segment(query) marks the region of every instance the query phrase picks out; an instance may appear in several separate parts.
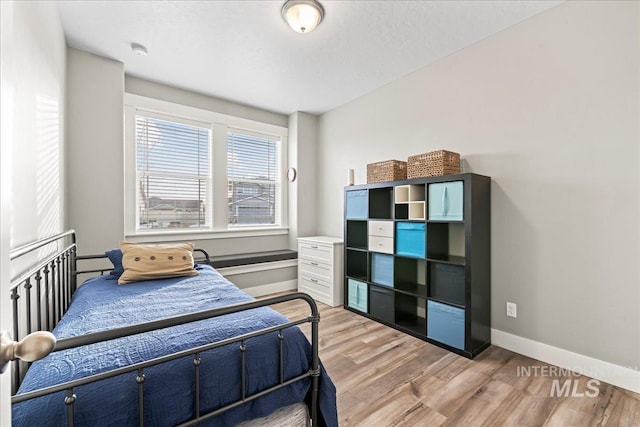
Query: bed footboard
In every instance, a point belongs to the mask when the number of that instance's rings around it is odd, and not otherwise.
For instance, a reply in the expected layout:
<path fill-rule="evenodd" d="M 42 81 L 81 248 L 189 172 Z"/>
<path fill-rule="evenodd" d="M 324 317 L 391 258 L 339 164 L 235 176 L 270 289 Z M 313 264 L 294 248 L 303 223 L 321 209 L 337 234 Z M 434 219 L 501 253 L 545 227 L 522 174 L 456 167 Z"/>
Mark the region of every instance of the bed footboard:
<path fill-rule="evenodd" d="M 310 306 L 310 313 L 308 317 L 226 339 L 109 371 L 34 391 L 12 396 L 12 405 L 21 402 L 62 391 L 66 392 L 64 400 L 59 403 L 67 406 L 67 421 L 69 426 L 74 426 L 74 403 L 77 397 L 74 390 L 80 386 L 124 374 L 135 373 L 132 378 L 138 385 L 138 422 L 141 427 L 144 423 L 144 393 L 145 369 L 169 361 L 189 356 L 193 357 L 193 373 L 195 378 L 194 397 L 195 412 L 192 419 L 179 425 L 188 426 L 197 424 L 229 410 L 306 378 L 311 378 L 311 402 L 310 409 L 312 426 L 318 425 L 318 396 L 320 369 L 318 350 L 318 325 L 320 317 L 316 302 L 308 295 L 301 292 L 285 295 L 208 310 L 136 325 L 59 340 L 56 344 L 54 352 L 151 331 L 268 306 L 294 300 L 303 300 Z M 243 398 L 208 413 L 200 413 L 199 383 L 200 379 L 200 353 L 234 343 L 239 343 L 238 349 L 242 359 L 240 377 Z M 249 339 L 275 332 L 279 335 L 279 383 L 250 395 L 246 391 L 246 364 L 244 354 Z M 304 323 L 311 323 L 311 346 L 312 356 L 309 370 L 293 378 L 284 380 L 283 330 Z"/>

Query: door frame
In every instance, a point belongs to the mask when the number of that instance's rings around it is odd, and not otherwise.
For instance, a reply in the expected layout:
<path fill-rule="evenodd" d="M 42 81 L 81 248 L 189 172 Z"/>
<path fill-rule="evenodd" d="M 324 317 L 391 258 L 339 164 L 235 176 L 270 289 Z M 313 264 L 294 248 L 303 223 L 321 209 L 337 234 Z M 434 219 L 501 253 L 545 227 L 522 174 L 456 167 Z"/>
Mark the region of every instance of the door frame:
<path fill-rule="evenodd" d="M 13 331 L 13 319 L 11 313 L 11 301 L 9 297 L 9 291 L 11 278 L 10 265 L 11 227 L 10 223 L 12 202 L 12 169 L 11 164 L 13 140 L 13 119 L 12 115 L 13 105 L 13 45 L 13 23 L 14 5 L 12 1 L 0 1 L 0 30 L 0 53 L 1 57 L 0 82 L 0 113 L 1 130 L 0 139 L 0 330 L 7 331 Z M 0 426 L 11 426 L 11 367 L 8 367 L 4 374 L 0 376 Z"/>

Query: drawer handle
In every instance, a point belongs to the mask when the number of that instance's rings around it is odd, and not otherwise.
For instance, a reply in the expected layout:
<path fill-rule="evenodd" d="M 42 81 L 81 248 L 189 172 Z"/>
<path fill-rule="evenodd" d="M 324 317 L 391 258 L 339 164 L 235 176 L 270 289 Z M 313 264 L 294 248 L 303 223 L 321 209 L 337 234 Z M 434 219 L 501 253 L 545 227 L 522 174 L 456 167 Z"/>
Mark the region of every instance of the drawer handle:
<path fill-rule="evenodd" d="M 383 227 L 379 227 L 379 230 L 383 230 Z"/>
<path fill-rule="evenodd" d="M 445 186 L 443 190 L 442 197 L 442 214 L 443 216 L 447 216 L 448 208 L 448 202 L 447 191 L 447 187 Z"/>
<path fill-rule="evenodd" d="M 379 241 L 378 246 L 382 246 L 384 245 L 380 242 Z"/>
<path fill-rule="evenodd" d="M 311 265 L 314 266 L 318 266 L 318 263 L 314 262 L 310 262 Z"/>
<path fill-rule="evenodd" d="M 310 278 L 310 281 L 314 283 L 318 283 L 318 280 L 316 279 Z"/>
<path fill-rule="evenodd" d="M 316 246 L 312 245 L 311 248 L 314 249 L 318 249 L 318 246 Z"/>

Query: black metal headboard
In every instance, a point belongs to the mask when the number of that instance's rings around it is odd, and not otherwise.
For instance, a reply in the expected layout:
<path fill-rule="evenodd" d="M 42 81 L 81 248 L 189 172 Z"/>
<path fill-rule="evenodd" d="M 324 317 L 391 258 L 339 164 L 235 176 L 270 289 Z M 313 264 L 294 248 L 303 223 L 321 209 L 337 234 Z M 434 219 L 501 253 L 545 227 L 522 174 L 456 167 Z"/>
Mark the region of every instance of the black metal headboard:
<path fill-rule="evenodd" d="M 98 273 L 102 275 L 109 271 L 113 270 L 112 266 L 101 267 L 97 268 L 87 269 L 81 269 L 77 266 L 79 261 L 106 259 L 108 257 L 104 254 L 96 254 L 94 255 L 77 255 L 75 259 L 76 259 L 76 275 Z M 193 251 L 195 253 L 199 253 L 202 255 L 198 257 L 194 257 L 194 263 L 204 263 L 210 266 L 210 257 L 208 253 L 203 249 L 198 248 L 194 248 Z"/>
<path fill-rule="evenodd" d="M 32 332 L 41 330 L 50 331 L 55 327 L 68 308 L 77 286 L 75 270 L 76 266 L 76 234 L 74 230 L 69 230 L 62 233 L 15 248 L 10 252 L 11 263 L 18 268 L 23 264 L 29 266 L 13 277 L 10 284 L 10 296 L 12 301 L 13 323 L 13 337 L 17 342 Z M 12 388 L 16 388 L 28 367 L 27 363 L 20 361 L 13 364 Z"/>
<path fill-rule="evenodd" d="M 66 312 L 78 285 L 78 274 L 97 273 L 104 274 L 112 269 L 111 265 L 103 268 L 79 270 L 77 261 L 107 258 L 105 254 L 97 255 L 77 255 L 76 233 L 73 229 L 15 248 L 10 253 L 11 264 L 18 268 L 22 265 L 27 266 L 12 278 L 10 285 L 10 297 L 12 301 L 13 325 L 12 338 L 18 342 L 31 333 L 37 331 L 52 331 Z M 21 360 L 12 364 L 12 394 L 15 393 L 29 365 Z M 196 258 L 196 262 L 210 264 L 209 255 L 204 249 L 193 249 L 202 255 Z"/>

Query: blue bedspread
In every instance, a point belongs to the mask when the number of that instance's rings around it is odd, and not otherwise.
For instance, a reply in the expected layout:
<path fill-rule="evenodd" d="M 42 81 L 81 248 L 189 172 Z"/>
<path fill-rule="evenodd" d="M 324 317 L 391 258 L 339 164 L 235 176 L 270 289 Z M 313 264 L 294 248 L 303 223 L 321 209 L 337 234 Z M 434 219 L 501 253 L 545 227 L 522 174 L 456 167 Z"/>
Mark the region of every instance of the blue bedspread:
<path fill-rule="evenodd" d="M 103 277 L 90 279 L 78 289 L 68 311 L 52 333 L 60 339 L 253 300 L 209 266 L 199 267 L 199 276 L 140 282 L 121 286 Z M 22 393 L 68 381 L 252 331 L 283 323 L 287 319 L 270 308 L 258 309 L 53 353 L 32 365 L 17 393 Z M 170 426 L 190 419 L 194 412 L 194 377 L 193 356 L 145 369 L 144 394 L 145 426 Z M 137 386 L 135 372 L 76 388 L 75 417 L 76 425 L 98 426 L 120 426 L 137 425 Z M 202 353 L 200 391 L 202 413 L 239 399 L 242 393 L 239 377 L 241 361 L 237 343 Z M 305 400 L 310 389 L 310 379 L 305 379 L 216 417 L 204 425 L 231 426 L 246 420 L 267 415 L 277 408 Z M 278 383 L 278 339 L 274 334 L 247 340 L 247 394 Z M 13 405 L 13 425 L 18 426 L 66 425 L 65 393 L 61 392 Z M 285 329 L 285 380 L 308 371 L 311 351 L 309 343 L 298 327 Z M 337 426 L 335 387 L 323 368 L 320 380 L 319 407 L 320 425 Z"/>

